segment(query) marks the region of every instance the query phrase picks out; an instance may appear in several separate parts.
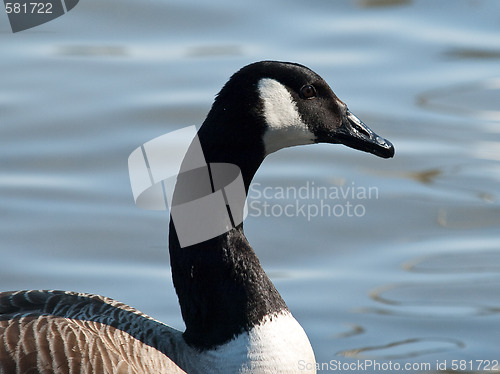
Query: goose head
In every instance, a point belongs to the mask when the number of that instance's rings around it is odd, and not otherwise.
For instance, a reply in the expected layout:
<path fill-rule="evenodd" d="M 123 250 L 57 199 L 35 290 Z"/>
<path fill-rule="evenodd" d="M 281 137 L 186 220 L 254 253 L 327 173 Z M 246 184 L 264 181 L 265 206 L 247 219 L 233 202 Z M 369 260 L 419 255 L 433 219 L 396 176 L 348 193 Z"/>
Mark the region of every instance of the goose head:
<path fill-rule="evenodd" d="M 247 186 L 260 164 L 267 155 L 286 147 L 318 143 L 328 143 L 341 144 L 385 158 L 394 157 L 394 147 L 389 141 L 379 136 L 353 114 L 349 110 L 346 104 L 338 98 L 326 81 L 310 69 L 300 64 L 274 61 L 263 61 L 248 65 L 233 75 L 217 96 L 212 108 L 199 132 L 199 136 L 208 162 L 232 162 L 242 169 L 245 182 Z"/>

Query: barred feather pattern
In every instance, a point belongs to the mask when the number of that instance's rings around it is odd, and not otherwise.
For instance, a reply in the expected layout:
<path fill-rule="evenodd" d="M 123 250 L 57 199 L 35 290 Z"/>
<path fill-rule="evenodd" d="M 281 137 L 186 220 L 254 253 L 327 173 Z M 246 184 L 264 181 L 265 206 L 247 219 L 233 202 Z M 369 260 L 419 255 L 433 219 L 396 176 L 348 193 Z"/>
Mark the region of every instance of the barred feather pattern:
<path fill-rule="evenodd" d="M 113 373 L 125 374 L 166 373 L 170 374 L 185 373 L 172 360 L 179 345 L 183 344 L 181 333 L 161 323 L 131 307 L 111 299 L 96 295 L 59 291 L 18 291 L 0 293 L 0 374 L 34 374 Z"/>

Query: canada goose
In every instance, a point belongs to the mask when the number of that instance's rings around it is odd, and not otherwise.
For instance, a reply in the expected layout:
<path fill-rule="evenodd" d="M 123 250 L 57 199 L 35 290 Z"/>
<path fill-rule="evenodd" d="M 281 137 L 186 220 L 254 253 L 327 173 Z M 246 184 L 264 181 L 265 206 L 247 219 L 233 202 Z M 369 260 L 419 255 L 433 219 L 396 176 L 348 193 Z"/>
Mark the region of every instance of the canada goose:
<path fill-rule="evenodd" d="M 274 373 L 293 373 L 316 372 L 314 354 L 305 332 L 291 314 L 284 301 L 260 265 L 259 261 L 244 235 L 242 223 L 235 225 L 223 234 L 189 246 L 181 246 L 174 223 L 170 220 L 169 245 L 173 280 L 186 326 L 185 332 L 177 331 L 126 305 L 102 296 L 60 291 L 21 291 L 0 293 L 0 373 Z M 263 61 L 246 66 L 233 75 L 218 94 L 206 119 L 197 134 L 207 163 L 227 163 L 239 167 L 246 192 L 256 171 L 266 156 L 284 147 L 316 143 L 339 143 L 386 158 L 393 157 L 394 149 L 390 142 L 378 136 L 352 114 L 321 77 L 306 67 L 298 64 L 272 61 Z M 310 363 L 308 371 L 299 367 L 299 361 Z"/>

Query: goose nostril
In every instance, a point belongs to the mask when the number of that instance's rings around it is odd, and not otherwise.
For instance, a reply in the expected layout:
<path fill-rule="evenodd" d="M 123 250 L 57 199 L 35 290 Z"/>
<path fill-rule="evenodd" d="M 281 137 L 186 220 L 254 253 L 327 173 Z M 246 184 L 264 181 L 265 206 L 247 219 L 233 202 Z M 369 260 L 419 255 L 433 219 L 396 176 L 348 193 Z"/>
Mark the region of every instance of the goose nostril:
<path fill-rule="evenodd" d="M 358 132 L 362 134 L 367 137 L 370 137 L 370 133 L 364 128 L 356 121 L 352 121 L 351 124 L 354 129 Z"/>

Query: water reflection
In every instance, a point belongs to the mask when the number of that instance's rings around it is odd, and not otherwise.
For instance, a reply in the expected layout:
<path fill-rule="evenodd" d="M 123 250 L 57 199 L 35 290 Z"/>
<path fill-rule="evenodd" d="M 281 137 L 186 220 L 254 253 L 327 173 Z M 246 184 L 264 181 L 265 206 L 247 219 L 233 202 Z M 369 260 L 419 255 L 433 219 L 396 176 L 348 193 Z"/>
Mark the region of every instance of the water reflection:
<path fill-rule="evenodd" d="M 416 338 L 393 342 L 384 345 L 372 346 L 353 349 L 340 352 L 338 354 L 345 357 L 363 359 L 402 359 L 413 358 L 428 354 L 433 354 L 440 353 L 465 347 L 464 343 L 455 339 L 441 338 Z"/>
<path fill-rule="evenodd" d="M 335 334 L 334 337 L 336 339 L 347 338 L 358 335 L 362 334 L 365 332 L 365 328 L 359 325 L 354 324 L 350 324 L 348 330 Z"/>
<path fill-rule="evenodd" d="M 357 308 L 355 312 L 363 314 L 372 314 L 381 316 L 398 317 L 403 317 L 413 319 L 420 319 L 424 318 L 433 319 L 438 319 L 450 320 L 450 318 L 459 318 L 475 316 L 482 316 L 494 314 L 498 314 L 500 311 L 496 308 L 485 308 L 479 309 L 474 306 L 459 306 L 455 305 L 451 306 L 441 306 L 431 305 L 427 306 L 407 305 L 398 305 L 394 308 L 374 307 Z"/>
<path fill-rule="evenodd" d="M 66 46 L 61 46 L 56 49 L 55 54 L 59 55 L 68 56 L 100 56 L 98 57 L 110 56 L 119 57 L 128 56 L 129 54 L 126 48 L 122 46 L 110 45 L 64 45 Z"/>
<path fill-rule="evenodd" d="M 244 54 L 240 46 L 236 45 L 203 45 L 201 46 L 193 47 L 189 49 L 186 54 L 187 57 L 200 58 L 200 57 L 225 56 L 239 56 Z"/>
<path fill-rule="evenodd" d="M 419 171 L 411 172 L 407 174 L 410 178 L 421 183 L 426 184 L 430 184 L 434 182 L 436 178 L 442 174 L 442 170 L 441 170 L 437 168 L 433 168 L 431 169 Z"/>
<path fill-rule="evenodd" d="M 362 8 L 372 8 L 389 7 L 405 5 L 409 5 L 411 4 L 411 0 L 358 0 L 357 2 L 356 0 L 356 5 Z"/>
<path fill-rule="evenodd" d="M 481 204 L 466 206 L 451 206 L 444 208 L 439 208 L 437 216 L 437 223 L 442 227 L 453 229 L 471 229 L 476 228 L 497 226 L 500 225 L 500 219 L 499 208 L 490 202 L 487 201 Z"/>
<path fill-rule="evenodd" d="M 496 141 L 479 141 L 481 142 L 476 142 L 475 146 L 473 150 L 473 154 L 478 158 L 483 159 L 495 161 L 500 161 L 500 142 Z"/>
<path fill-rule="evenodd" d="M 436 111 L 444 112 L 455 115 L 461 115 L 472 116 L 482 120 L 500 121 L 500 112 L 498 103 L 500 102 L 500 78 L 492 78 L 485 81 L 472 83 L 464 85 L 458 85 L 441 88 L 426 92 L 420 95 L 417 100 L 418 104 L 423 108 Z"/>
<path fill-rule="evenodd" d="M 495 313 L 500 309 L 500 278 L 494 278 L 492 279 L 482 279 L 471 282 L 465 282 L 456 280 L 437 282 L 403 283 L 391 284 L 377 289 L 371 292 L 372 299 L 381 303 L 389 305 L 406 307 L 405 313 L 409 311 L 414 314 L 424 311 L 426 316 L 434 315 L 438 316 L 463 314 L 470 315 L 472 310 L 474 314 L 479 315 Z"/>
<path fill-rule="evenodd" d="M 424 273 L 471 273 L 500 272 L 500 251 L 480 251 L 472 251 L 464 253 L 442 253 L 410 261 L 404 264 L 403 268 L 408 271 Z"/>
<path fill-rule="evenodd" d="M 457 48 L 455 49 L 451 49 L 447 51 L 444 55 L 449 58 L 456 59 L 500 59 L 500 51 L 498 50 L 483 49 L 471 48 Z"/>

